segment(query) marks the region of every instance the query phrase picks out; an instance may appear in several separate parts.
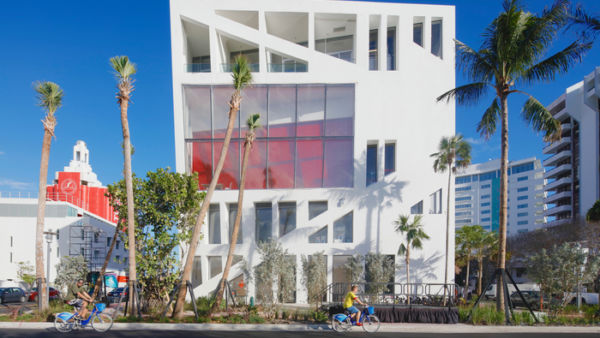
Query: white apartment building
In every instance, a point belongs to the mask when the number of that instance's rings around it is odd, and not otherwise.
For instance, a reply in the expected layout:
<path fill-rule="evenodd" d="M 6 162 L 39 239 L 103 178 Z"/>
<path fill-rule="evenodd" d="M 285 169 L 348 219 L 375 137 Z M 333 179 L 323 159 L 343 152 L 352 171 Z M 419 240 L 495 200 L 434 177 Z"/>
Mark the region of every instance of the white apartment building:
<path fill-rule="evenodd" d="M 347 282 L 342 267 L 350 255 L 372 252 L 390 255 L 400 264 L 401 258 L 396 256 L 402 237 L 394 231 L 393 221 L 401 214 L 424 213 L 425 232 L 431 236 L 422 250 L 415 250 L 411 265 L 411 282 L 444 282 L 445 211 L 446 175 L 433 173 L 430 154 L 436 151 L 440 138 L 455 133 L 454 104 L 436 103 L 436 97 L 455 86 L 454 6 L 444 6 L 343 1 L 304 0 L 294 1 L 265 0 L 253 1 L 231 0 L 171 0 L 171 23 L 176 171 L 199 174 L 201 188 L 207 187 L 220 152 L 227 121 L 228 102 L 232 92 L 230 71 L 234 58 L 241 53 L 249 59 L 253 72 L 253 85 L 245 90 L 227 161 L 211 206 L 203 237 L 196 253 L 193 276 L 196 296 L 205 295 L 215 289 L 226 260 L 229 236 L 236 213 L 241 157 L 246 118 L 253 113 L 261 113 L 262 126 L 250 156 L 240 238 L 235 251 L 253 267 L 261 262 L 256 243 L 272 239 L 279 241 L 296 264 L 296 292 L 292 302 L 306 303 L 306 289 L 302 282 L 301 257 L 323 251 L 327 258 L 328 282 Z M 243 280 L 241 264 L 234 264 L 230 276 L 234 286 Z M 404 268 L 397 268 L 394 280 L 406 282 Z M 246 285 L 248 296 L 256 296 L 253 281 Z M 447 264 L 453 272 L 454 258 L 452 254 Z"/>
<path fill-rule="evenodd" d="M 585 217 L 586 213 L 600 197 L 600 119 L 599 115 L 600 95 L 600 67 L 596 67 L 592 73 L 584 77 L 584 80 L 566 89 L 565 93 L 547 107 L 555 118 L 561 121 L 562 131 L 562 140 L 547 144 L 542 152 L 550 156 L 542 162 L 547 169 L 545 176 L 547 183 L 545 188 L 547 195 L 545 202 L 547 206 L 548 225 L 559 225 Z"/>
<path fill-rule="evenodd" d="M 480 225 L 488 231 L 498 231 L 499 227 L 500 193 L 500 160 L 496 159 L 483 163 L 471 165 L 458 171 L 455 180 L 455 222 L 457 230 L 465 225 Z M 544 226 L 545 221 L 544 190 L 544 170 L 539 159 L 534 157 L 521 160 L 509 162 L 507 236 L 534 230 Z"/>

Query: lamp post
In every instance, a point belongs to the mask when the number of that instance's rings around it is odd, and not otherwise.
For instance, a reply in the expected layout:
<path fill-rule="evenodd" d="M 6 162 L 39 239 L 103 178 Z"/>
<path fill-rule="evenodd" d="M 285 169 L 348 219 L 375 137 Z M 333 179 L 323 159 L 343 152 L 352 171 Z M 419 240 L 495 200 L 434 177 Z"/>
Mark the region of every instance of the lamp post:
<path fill-rule="evenodd" d="M 49 292 L 50 270 L 50 265 L 51 245 L 53 237 L 54 236 L 58 234 L 52 230 L 44 232 L 45 238 L 47 242 L 47 267 L 46 271 L 47 275 L 46 290 L 46 295 L 48 298 L 48 303 L 49 301 Z M 42 299 L 41 294 L 41 290 L 38 289 L 38 305 L 41 309 Z"/>

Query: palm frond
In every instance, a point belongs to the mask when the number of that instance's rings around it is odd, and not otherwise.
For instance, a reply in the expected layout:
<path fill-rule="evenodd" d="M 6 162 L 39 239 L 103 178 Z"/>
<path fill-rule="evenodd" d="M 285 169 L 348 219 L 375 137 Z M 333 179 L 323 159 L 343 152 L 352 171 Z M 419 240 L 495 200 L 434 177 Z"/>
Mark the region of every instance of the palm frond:
<path fill-rule="evenodd" d="M 455 164 L 455 167 L 462 168 L 466 167 L 467 166 L 471 163 L 471 146 L 467 141 L 463 140 L 461 135 L 457 135 L 460 136 L 460 140 L 457 144 Z"/>
<path fill-rule="evenodd" d="M 406 253 L 407 249 L 406 251 L 406 247 L 403 243 L 401 244 L 400 245 L 398 251 L 398 255 L 404 256 L 403 255 Z"/>
<path fill-rule="evenodd" d="M 449 102 L 452 98 L 456 98 L 456 102 L 460 105 L 471 104 L 476 104 L 480 98 L 484 93 L 489 83 L 483 82 L 477 82 L 457 87 L 437 97 L 437 102 L 444 101 Z"/>
<path fill-rule="evenodd" d="M 471 81 L 480 82 L 489 82 L 495 74 L 496 70 L 488 58 L 489 54 L 487 50 L 476 51 L 472 48 L 458 40 L 455 40 L 456 48 L 457 68 L 465 74 Z"/>
<path fill-rule="evenodd" d="M 486 110 L 483 115 L 482 118 L 478 124 L 477 129 L 477 133 L 478 131 L 483 138 L 488 139 L 495 133 L 499 117 L 500 117 L 500 108 L 498 102 L 498 98 L 495 98 L 490 106 Z"/>
<path fill-rule="evenodd" d="M 261 127 L 260 121 L 260 114 L 256 113 L 249 116 L 246 122 L 246 124 L 249 130 L 253 131 Z"/>
<path fill-rule="evenodd" d="M 121 81 L 125 81 L 125 82 L 129 81 L 131 77 L 136 73 L 137 69 L 136 65 L 132 62 L 131 62 L 127 56 L 117 56 L 110 58 L 110 63 L 115 72 L 115 76 Z"/>
<path fill-rule="evenodd" d="M 64 95 L 63 91 L 58 84 L 48 81 L 43 82 L 35 82 L 34 88 L 37 93 L 38 105 L 43 108 L 51 115 L 62 105 L 62 100 Z"/>
<path fill-rule="evenodd" d="M 524 105 L 522 111 L 523 118 L 530 124 L 535 131 L 544 133 L 544 141 L 555 141 L 561 139 L 561 125 L 559 121 L 555 119 L 549 111 L 536 99 L 532 96 L 526 93 L 523 93 L 529 96 L 529 98 Z"/>
<path fill-rule="evenodd" d="M 581 6 L 578 6 L 574 11 L 570 18 L 571 20 L 570 26 L 577 25 L 581 25 L 585 26 L 582 33 L 584 38 L 590 33 L 595 34 L 600 33 L 600 17 L 596 17 L 592 16 L 585 12 Z"/>
<path fill-rule="evenodd" d="M 592 42 L 585 42 L 575 41 L 562 50 L 525 70 L 522 79 L 527 82 L 530 83 L 534 81 L 553 81 L 557 74 L 566 73 L 571 66 L 576 63 L 581 61 L 584 55 L 592 46 Z"/>
<path fill-rule="evenodd" d="M 249 64 L 247 59 L 244 55 L 240 55 L 236 57 L 235 62 L 233 66 L 232 72 L 233 84 L 234 88 L 239 91 L 252 82 L 252 76 Z"/>

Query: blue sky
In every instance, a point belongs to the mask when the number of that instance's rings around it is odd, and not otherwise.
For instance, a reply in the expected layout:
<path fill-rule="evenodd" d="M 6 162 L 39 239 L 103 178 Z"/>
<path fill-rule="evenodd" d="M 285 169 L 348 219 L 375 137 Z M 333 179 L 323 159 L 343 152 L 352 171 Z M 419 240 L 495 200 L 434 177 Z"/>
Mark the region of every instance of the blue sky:
<path fill-rule="evenodd" d="M 4 4 L 0 17 L 1 42 L 3 46 L 0 56 L 0 90 L 2 97 L 0 136 L 0 191 L 36 191 L 43 131 L 40 120 L 44 114 L 36 104 L 33 83 L 38 80 L 51 80 L 61 85 L 65 92 L 64 105 L 57 113 L 58 124 L 52 145 L 49 168 L 49 179 L 72 158 L 72 147 L 79 138 L 87 142 L 90 151 L 90 161 L 100 180 L 106 185 L 121 178 L 122 164 L 120 119 L 115 97 L 115 83 L 107 60 L 114 55 L 127 55 L 138 65 L 133 102 L 129 111 L 132 140 L 136 150 L 133 160 L 133 170 L 139 174 L 161 167 L 174 167 L 174 148 L 169 15 L 168 0 L 142 1 L 80 1 L 66 0 L 56 2 L 34 1 L 12 1 Z M 477 48 L 481 42 L 480 33 L 501 9 L 501 0 L 429 0 L 415 1 L 408 0 L 399 2 L 456 5 L 456 38 Z M 457 131 L 473 142 L 473 162 L 480 162 L 499 157 L 499 144 L 497 136 L 488 141 L 481 140 L 474 127 L 493 98 L 487 97 L 480 105 L 456 108 Z M 520 119 L 519 111 L 525 99 L 515 96 L 510 99 L 510 160 L 533 156 L 542 157 L 543 141 Z M 600 63 L 600 38 L 584 61 L 552 83 L 525 88 L 547 105 L 564 92 L 565 88 L 580 81 Z M 552 1 L 526 0 L 528 10 L 538 12 Z M 600 1 L 580 1 L 593 14 L 600 15 Z M 561 36 L 555 43 L 556 48 L 566 45 L 569 36 Z M 457 74 L 457 85 L 466 83 L 461 75 Z"/>

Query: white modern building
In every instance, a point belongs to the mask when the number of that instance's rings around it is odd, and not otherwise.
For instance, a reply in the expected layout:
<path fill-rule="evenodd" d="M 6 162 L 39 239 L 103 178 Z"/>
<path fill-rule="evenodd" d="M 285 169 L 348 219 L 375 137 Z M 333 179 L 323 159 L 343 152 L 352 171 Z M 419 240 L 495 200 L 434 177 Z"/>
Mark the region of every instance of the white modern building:
<path fill-rule="evenodd" d="M 488 231 L 498 231 L 499 227 L 500 193 L 500 160 L 496 159 L 483 163 L 471 165 L 458 171 L 455 180 L 455 222 L 457 230 L 465 225 L 480 225 Z M 509 162 L 507 236 L 534 230 L 544 226 L 545 221 L 544 188 L 544 170 L 539 159 L 534 157 L 521 160 Z"/>
<path fill-rule="evenodd" d="M 549 156 L 542 162 L 547 169 L 545 176 L 548 182 L 545 188 L 548 194 L 545 202 L 547 206 L 548 225 L 558 225 L 570 222 L 585 217 L 587 212 L 600 197 L 600 119 L 599 115 L 600 85 L 600 67 L 596 67 L 594 71 L 585 77 L 584 80 L 566 89 L 565 93 L 547 107 L 555 118 L 561 121 L 562 131 L 562 138 L 558 141 L 546 144 L 542 152 Z"/>
<path fill-rule="evenodd" d="M 372 252 L 393 256 L 399 264 L 402 258 L 396 256 L 401 240 L 392 223 L 400 214 L 424 214 L 425 232 L 431 236 L 422 249 L 412 253 L 411 282 L 444 282 L 445 214 L 449 207 L 445 203 L 447 175 L 433 173 L 430 154 L 436 151 L 440 138 L 455 134 L 454 104 L 436 103 L 435 97 L 455 86 L 454 6 L 444 6 L 344 1 L 303 0 L 295 1 L 264 0 L 254 1 L 230 0 L 171 0 L 171 25 L 176 171 L 199 174 L 201 190 L 210 182 L 213 164 L 217 162 L 228 117 L 228 103 L 232 92 L 230 71 L 234 58 L 241 54 L 249 59 L 253 72 L 253 85 L 245 90 L 228 157 L 212 202 L 203 237 L 196 253 L 193 276 L 196 297 L 215 290 L 227 256 L 229 234 L 235 218 L 245 120 L 251 113 L 260 113 L 262 124 L 250 158 L 243 210 L 241 235 L 235 251 L 253 267 L 261 262 L 256 243 L 272 239 L 279 241 L 296 264 L 296 292 L 292 302 L 306 303 L 306 289 L 302 283 L 301 257 L 323 251 L 327 256 L 328 282 L 346 282 L 342 267 L 350 255 Z M 242 278 L 241 264 L 234 264 L 230 276 L 236 286 Z M 397 268 L 394 280 L 406 282 L 404 268 Z M 248 296 L 255 296 L 255 286 L 251 281 L 247 286 Z M 450 270 L 454 267 L 454 250 L 451 246 Z"/>

